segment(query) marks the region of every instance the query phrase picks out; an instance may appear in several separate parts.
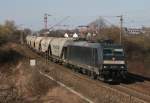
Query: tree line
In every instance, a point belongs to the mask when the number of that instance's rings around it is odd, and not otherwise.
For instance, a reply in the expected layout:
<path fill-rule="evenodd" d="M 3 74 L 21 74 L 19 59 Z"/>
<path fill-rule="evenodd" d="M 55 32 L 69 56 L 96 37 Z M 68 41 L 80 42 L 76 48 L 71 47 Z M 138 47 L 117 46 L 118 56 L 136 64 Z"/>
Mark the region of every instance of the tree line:
<path fill-rule="evenodd" d="M 13 20 L 7 20 L 3 23 L 5 24 L 0 24 L 0 45 L 7 42 L 15 42 L 19 43 L 20 41 L 20 37 L 22 32 L 24 38 L 27 36 L 25 35 L 31 34 L 31 30 L 27 28 L 26 28 L 22 30 L 19 29 L 19 25 L 18 27 Z"/>

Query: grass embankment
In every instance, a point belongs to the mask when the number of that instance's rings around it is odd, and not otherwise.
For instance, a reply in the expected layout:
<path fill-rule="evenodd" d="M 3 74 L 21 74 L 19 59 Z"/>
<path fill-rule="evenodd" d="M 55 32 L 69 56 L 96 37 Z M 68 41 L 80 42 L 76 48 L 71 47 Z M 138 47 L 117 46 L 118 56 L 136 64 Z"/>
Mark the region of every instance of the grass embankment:
<path fill-rule="evenodd" d="M 53 81 L 50 80 L 40 74 L 36 69 L 36 67 L 33 69 L 29 64 L 29 59 L 32 58 L 40 59 L 38 55 L 33 52 L 29 49 L 24 46 L 19 45 L 19 44 L 12 43 L 9 43 L 2 45 L 0 51 L 0 103 L 50 103 L 70 103 L 71 100 L 71 103 L 84 103 L 84 101 L 82 100 L 77 96 L 71 93 L 65 89 L 61 87 Z"/>

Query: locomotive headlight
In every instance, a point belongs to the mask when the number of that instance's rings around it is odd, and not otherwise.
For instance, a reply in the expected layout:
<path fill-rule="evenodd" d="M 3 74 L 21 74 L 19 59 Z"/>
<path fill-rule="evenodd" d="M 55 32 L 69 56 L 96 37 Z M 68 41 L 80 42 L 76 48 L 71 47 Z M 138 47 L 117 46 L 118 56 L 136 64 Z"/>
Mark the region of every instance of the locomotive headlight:
<path fill-rule="evenodd" d="M 106 66 L 104 66 L 104 69 L 108 67 Z"/>
<path fill-rule="evenodd" d="M 123 69 L 125 67 L 123 66 L 119 67 Z"/>

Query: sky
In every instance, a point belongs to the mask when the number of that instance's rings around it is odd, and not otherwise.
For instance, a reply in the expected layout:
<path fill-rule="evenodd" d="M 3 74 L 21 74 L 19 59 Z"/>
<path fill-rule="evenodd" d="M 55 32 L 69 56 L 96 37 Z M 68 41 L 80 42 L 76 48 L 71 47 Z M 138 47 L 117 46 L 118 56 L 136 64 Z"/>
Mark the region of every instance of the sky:
<path fill-rule="evenodd" d="M 49 17 L 48 18 L 48 26 L 50 27 L 60 21 L 67 16 L 69 16 L 69 17 L 66 21 L 62 22 L 62 25 L 68 25 L 72 26 L 81 25 L 86 25 L 100 16 L 104 17 L 107 20 L 113 24 L 118 25 L 119 25 L 119 19 L 114 16 L 123 15 L 124 17 L 124 26 L 133 27 L 150 26 L 150 12 L 149 14 L 150 6 L 150 0 L 0 0 L 0 23 L 4 23 L 5 20 L 14 20 L 18 26 L 21 25 L 25 28 L 27 27 L 31 28 L 35 30 L 38 30 L 44 27 L 43 17 L 45 12 L 46 13 L 53 15 Z"/>

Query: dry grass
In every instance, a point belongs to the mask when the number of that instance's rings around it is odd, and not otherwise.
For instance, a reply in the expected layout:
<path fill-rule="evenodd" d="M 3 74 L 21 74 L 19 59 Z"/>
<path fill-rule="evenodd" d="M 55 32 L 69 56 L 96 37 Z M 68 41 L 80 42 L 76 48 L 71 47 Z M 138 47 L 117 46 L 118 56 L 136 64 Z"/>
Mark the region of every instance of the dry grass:
<path fill-rule="evenodd" d="M 150 77 L 149 74 L 150 76 L 150 64 L 149 66 L 150 58 L 150 45 L 149 43 L 150 39 L 149 37 L 145 37 L 141 35 L 141 36 L 126 37 L 124 41 L 125 49 L 127 54 L 128 66 L 130 68 L 128 68 L 130 72 L 144 76 L 149 77 Z"/>
<path fill-rule="evenodd" d="M 29 63 L 29 59 L 32 58 L 38 58 L 38 56 L 28 49 L 16 44 L 10 44 L 12 45 L 7 45 L 3 47 L 3 50 L 7 51 L 11 50 L 18 54 L 13 57 L 14 58 L 10 57 L 11 58 L 4 62 L 2 62 L 0 64 L 4 66 L 0 68 L 0 87 L 3 86 L 5 86 L 5 91 L 4 91 L 8 98 L 3 94 L 0 99 L 0 103 L 45 103 L 70 103 L 71 100 L 71 103 L 84 103 L 84 101 L 82 100 L 77 96 L 71 93 L 65 89 L 61 87 L 54 82 L 39 74 L 39 72 L 37 72 L 36 68 L 30 67 Z M 41 68 L 42 70 L 42 66 L 37 66 L 37 68 Z M 10 55 L 11 57 L 13 52 L 11 52 Z M 19 54 L 21 56 L 16 56 Z M 9 95 L 12 94 L 14 95 Z M 1 87 L 0 89 L 1 91 Z"/>

